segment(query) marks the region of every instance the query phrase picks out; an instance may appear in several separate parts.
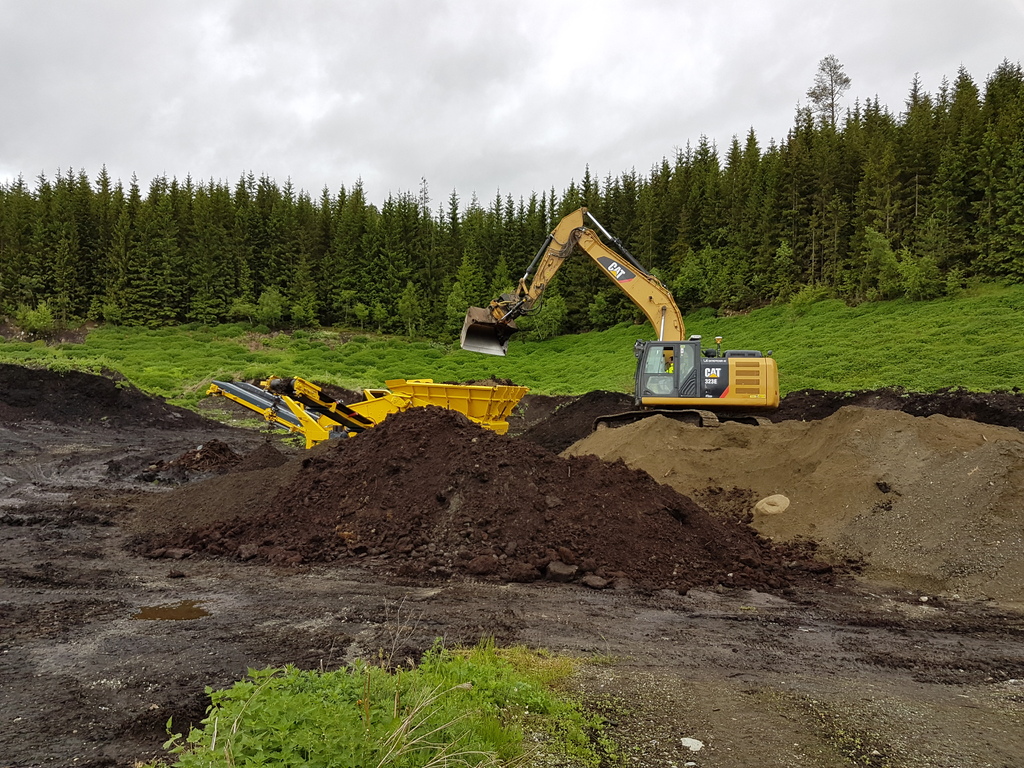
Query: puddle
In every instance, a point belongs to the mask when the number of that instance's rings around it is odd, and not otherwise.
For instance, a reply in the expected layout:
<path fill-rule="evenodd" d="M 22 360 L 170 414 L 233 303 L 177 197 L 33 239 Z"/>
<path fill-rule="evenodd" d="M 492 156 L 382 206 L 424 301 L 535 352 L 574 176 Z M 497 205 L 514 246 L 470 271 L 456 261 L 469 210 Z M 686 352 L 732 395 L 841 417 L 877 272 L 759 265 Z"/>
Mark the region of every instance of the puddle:
<path fill-rule="evenodd" d="M 178 603 L 143 607 L 131 618 L 138 620 L 162 620 L 171 621 L 192 620 L 211 615 L 210 612 L 201 607 L 201 601 L 183 601 Z"/>

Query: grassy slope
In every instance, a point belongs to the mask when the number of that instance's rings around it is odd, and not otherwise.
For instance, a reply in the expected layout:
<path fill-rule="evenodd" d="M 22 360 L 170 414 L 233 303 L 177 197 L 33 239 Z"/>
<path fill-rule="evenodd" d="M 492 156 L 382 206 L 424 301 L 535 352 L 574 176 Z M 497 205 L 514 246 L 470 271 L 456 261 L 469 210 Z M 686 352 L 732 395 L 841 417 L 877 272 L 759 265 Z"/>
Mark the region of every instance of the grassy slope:
<path fill-rule="evenodd" d="M 431 343 L 358 336 L 345 340 L 332 330 L 271 336 L 254 334 L 238 324 L 210 329 L 182 328 L 169 329 L 101 328 L 90 333 L 84 345 L 0 342 L 0 361 L 59 368 L 114 369 L 145 390 L 189 405 L 201 397 L 211 379 L 297 375 L 350 388 L 377 387 L 389 378 L 432 378 L 437 381 L 463 381 L 491 378 L 509 379 L 545 394 L 578 394 L 597 389 L 629 391 L 632 386 L 634 339 L 654 337 L 649 326 L 621 325 L 607 331 L 562 337 L 542 343 L 513 340 L 507 358 L 480 355 Z M 706 310 L 687 317 L 687 332 L 702 334 L 708 347 L 716 334 L 724 336 L 724 348 L 772 349 L 778 361 L 783 392 L 809 388 L 844 391 L 895 385 L 922 392 L 957 386 L 980 391 L 1011 388 L 1024 382 L 1024 286 L 1007 288 L 987 286 L 960 297 L 926 302 L 895 301 L 849 307 L 838 301 L 823 301 L 804 308 L 772 307 L 741 316 L 718 318 Z"/>

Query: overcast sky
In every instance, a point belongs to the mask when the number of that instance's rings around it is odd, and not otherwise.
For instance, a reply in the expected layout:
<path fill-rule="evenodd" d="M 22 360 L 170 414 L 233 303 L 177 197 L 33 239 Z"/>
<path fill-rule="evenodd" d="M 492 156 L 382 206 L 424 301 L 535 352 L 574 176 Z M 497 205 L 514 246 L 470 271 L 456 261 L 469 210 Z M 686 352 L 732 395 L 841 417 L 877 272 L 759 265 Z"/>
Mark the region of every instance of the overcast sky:
<path fill-rule="evenodd" d="M 370 202 L 381 204 L 390 192 L 418 192 L 425 177 L 435 210 L 455 190 L 465 206 L 474 191 L 485 204 L 499 191 L 517 198 L 553 188 L 560 193 L 589 166 L 597 180 L 634 168 L 641 174 L 704 134 L 722 150 L 753 127 L 762 145 L 784 138 L 824 55 L 836 55 L 853 83 L 844 102 L 878 96 L 893 112 L 901 112 L 915 72 L 929 93 L 964 66 L 980 87 L 1003 60 L 1024 60 L 1024 0 L 592 0 L 586 3 L 551 0 L 108 0 L 0 0 L 0 182 L 83 168 L 93 180 L 102 166 L 126 184 L 134 172 L 144 189 L 154 176 L 235 181 L 248 170 L 313 193 L 362 181 Z"/>

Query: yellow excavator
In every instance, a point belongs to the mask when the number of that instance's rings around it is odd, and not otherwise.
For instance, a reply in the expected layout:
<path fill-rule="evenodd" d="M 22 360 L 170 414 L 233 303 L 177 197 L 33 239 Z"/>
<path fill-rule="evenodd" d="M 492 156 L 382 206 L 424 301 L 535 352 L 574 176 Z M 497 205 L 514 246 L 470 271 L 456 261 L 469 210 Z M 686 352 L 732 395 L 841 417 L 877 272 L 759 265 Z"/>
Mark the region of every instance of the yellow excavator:
<path fill-rule="evenodd" d="M 751 350 L 721 350 L 722 337 L 716 337 L 714 347 L 702 348 L 701 336 L 686 336 L 682 314 L 669 290 L 651 274 L 583 207 L 564 217 L 547 238 L 513 292 L 499 296 L 485 308 L 469 307 L 461 335 L 462 349 L 493 355 L 506 355 L 509 338 L 517 331 L 515 320 L 537 310 L 550 280 L 578 247 L 638 306 L 659 335 L 656 341 L 637 341 L 633 349 L 637 360 L 634 401 L 637 411 L 599 418 L 597 427 L 632 421 L 657 413 L 704 425 L 717 425 L 720 419 L 759 423 L 765 420 L 757 414 L 779 407 L 778 368 L 770 353 Z M 598 231 L 618 249 L 614 251 L 599 238 Z"/>

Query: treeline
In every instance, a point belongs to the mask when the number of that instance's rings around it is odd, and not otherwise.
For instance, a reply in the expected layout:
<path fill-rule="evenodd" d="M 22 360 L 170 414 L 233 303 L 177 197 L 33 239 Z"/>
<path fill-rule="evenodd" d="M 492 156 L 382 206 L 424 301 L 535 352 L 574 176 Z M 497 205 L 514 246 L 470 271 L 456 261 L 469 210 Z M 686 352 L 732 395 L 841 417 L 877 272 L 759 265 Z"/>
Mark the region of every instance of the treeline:
<path fill-rule="evenodd" d="M 587 169 L 580 182 L 518 200 L 498 194 L 488 203 L 460 201 L 455 193 L 434 207 L 425 180 L 418 192 L 392 195 L 379 207 L 367 201 L 360 182 L 317 197 L 250 172 L 234 183 L 156 178 L 143 190 L 134 177 L 126 188 L 103 171 L 92 181 L 83 170 L 0 186 L 0 313 L 30 331 L 73 325 L 87 318 L 132 326 L 246 320 L 271 327 L 339 325 L 449 339 L 458 331 L 466 306 L 480 305 L 513 285 L 560 217 L 586 203 L 601 223 L 671 287 L 684 311 L 703 306 L 737 311 L 774 302 L 832 296 L 853 302 L 899 297 L 926 299 L 956 292 L 970 279 L 1024 282 L 1024 71 L 1005 61 L 980 88 L 964 69 L 932 95 L 915 80 L 899 115 L 870 98 L 837 117 L 834 102 L 800 108 L 785 141 L 761 147 L 752 129 L 743 142 L 735 138 L 722 154 L 705 138 L 655 165 L 645 176 L 634 171 L 597 181 Z M 548 291 L 546 310 L 535 317 L 532 331 L 539 336 L 608 326 L 637 316 L 627 299 L 583 257 L 568 261 Z"/>

